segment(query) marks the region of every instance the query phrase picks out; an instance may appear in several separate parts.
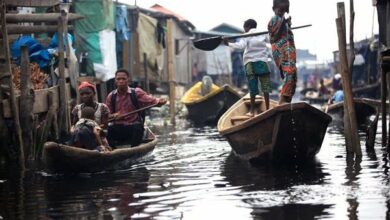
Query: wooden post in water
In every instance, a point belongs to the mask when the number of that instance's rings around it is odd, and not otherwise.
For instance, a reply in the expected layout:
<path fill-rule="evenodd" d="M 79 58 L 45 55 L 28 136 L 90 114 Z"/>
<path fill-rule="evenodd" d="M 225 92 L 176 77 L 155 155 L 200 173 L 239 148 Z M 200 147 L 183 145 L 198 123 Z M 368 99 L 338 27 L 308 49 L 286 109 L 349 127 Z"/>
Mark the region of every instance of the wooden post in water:
<path fill-rule="evenodd" d="M 387 98 L 387 76 L 386 71 L 385 71 L 382 66 L 381 77 L 381 103 L 382 127 L 382 146 L 386 146 L 387 142 L 387 106 L 386 102 Z"/>
<path fill-rule="evenodd" d="M 9 85 L 10 91 L 10 103 L 13 114 L 13 116 L 17 138 L 19 143 L 14 143 L 18 145 L 17 147 L 16 145 L 18 155 L 17 162 L 20 169 L 23 170 L 25 169 L 25 161 L 23 149 L 23 145 L 22 134 L 20 125 L 19 112 L 18 107 L 16 101 L 14 87 L 13 83 L 13 79 L 10 60 L 10 52 L 9 47 L 8 36 L 5 17 L 6 11 L 5 0 L 0 0 L 1 2 L 1 20 L 2 30 L 1 32 L 3 36 L 3 47 L 5 51 L 6 67 L 6 72 L 7 70 L 10 77 Z"/>
<path fill-rule="evenodd" d="M 351 136 L 351 133 L 348 131 L 350 127 L 350 122 L 347 114 L 343 114 L 345 115 L 343 116 L 344 130 L 345 131 L 344 134 L 345 137 L 347 150 L 349 152 L 353 150 L 351 148 L 350 150 L 351 144 L 350 142 L 352 138 Z M 344 39 L 346 42 L 345 38 L 346 22 L 345 7 L 344 2 L 338 2 L 337 4 L 337 8 L 338 18 L 342 19 L 341 20 L 343 32 Z M 342 75 L 342 73 L 341 60 L 339 55 L 339 70 Z M 348 106 L 344 104 L 343 106 L 344 112 L 345 113 L 349 112 L 348 111 Z"/>
<path fill-rule="evenodd" d="M 390 77 L 387 76 L 390 74 L 390 49 L 387 50 L 382 52 L 381 53 L 381 67 L 382 73 L 381 71 L 382 77 L 387 77 L 387 80 L 382 80 L 382 83 L 385 84 L 384 82 L 387 82 L 387 86 L 389 85 Z M 386 109 L 387 104 L 386 103 L 386 95 L 383 95 L 382 93 L 382 121 L 386 121 L 387 112 Z M 387 151 L 390 152 L 390 142 L 388 139 L 387 134 L 386 136 L 382 136 L 382 144 L 387 142 L 387 146 Z M 386 146 L 386 145 L 382 145 L 382 146 Z M 390 100 L 390 95 L 389 98 Z"/>
<path fill-rule="evenodd" d="M 143 57 L 144 63 L 143 61 L 144 66 L 145 76 L 145 89 L 147 93 L 150 93 L 149 82 L 147 70 L 147 54 L 145 53 L 143 53 Z"/>
<path fill-rule="evenodd" d="M 21 46 L 21 80 L 20 84 L 21 88 L 21 94 L 19 102 L 20 117 L 21 123 L 22 134 L 24 150 L 24 155 L 27 160 L 30 155 L 31 157 L 31 146 L 33 146 L 32 142 L 33 140 L 32 136 L 33 126 L 32 128 L 33 122 L 33 113 L 34 95 L 34 91 L 32 87 L 30 66 L 29 57 L 28 46 Z"/>
<path fill-rule="evenodd" d="M 386 81 L 388 82 L 387 86 L 389 86 L 390 76 L 389 78 L 390 70 L 390 48 L 382 53 L 383 54 L 382 59 L 382 71 L 384 70 L 385 73 L 384 73 L 387 77 L 388 80 Z M 386 43 L 388 49 L 390 46 L 390 22 L 387 22 L 386 25 Z M 389 21 L 390 17 L 390 3 L 388 0 L 386 7 L 386 20 Z M 390 144 L 388 139 L 387 142 L 387 150 L 390 154 Z M 389 99 L 389 103 L 390 101 L 390 95 L 388 95 Z M 384 114 L 385 116 L 387 115 L 385 114 Z M 386 119 L 388 118 L 386 117 L 385 117 Z M 390 120 L 389 123 L 390 125 Z"/>
<path fill-rule="evenodd" d="M 175 73 L 174 52 L 174 37 L 173 33 L 174 29 L 173 25 L 173 21 L 171 18 L 167 20 L 167 25 L 168 29 L 167 34 L 167 38 L 168 68 L 169 88 L 169 99 L 170 107 L 171 123 L 175 125 L 175 95 L 176 97 L 175 90 Z"/>
<path fill-rule="evenodd" d="M 353 96 L 351 84 L 352 79 L 351 78 L 354 73 L 353 72 L 353 64 L 355 59 L 354 42 L 354 23 L 355 17 L 354 4 L 354 0 L 350 0 L 350 39 L 349 43 L 350 47 L 349 71 L 348 75 L 349 85 L 351 91 L 350 94 L 351 94 L 352 106 L 349 102 L 348 100 L 347 103 L 349 103 L 348 108 L 348 113 L 350 114 L 349 121 L 350 121 L 351 133 L 353 140 L 353 152 L 354 152 L 358 155 L 362 155 L 360 143 L 360 139 L 358 133 L 358 128 L 356 118 L 356 114 L 355 105 L 353 100 Z M 345 28 L 344 32 L 344 34 L 346 30 Z M 353 114 L 352 118 L 351 114 Z"/>
<path fill-rule="evenodd" d="M 68 112 L 67 109 L 68 109 L 66 93 L 65 69 L 64 53 L 63 34 L 64 19 L 62 15 L 58 18 L 58 31 L 57 36 L 58 34 L 58 53 L 59 63 L 58 67 L 59 71 L 59 81 L 58 79 L 60 101 L 59 106 L 59 113 L 58 117 L 59 123 L 58 122 L 61 135 L 66 134 L 69 132 L 67 116 Z"/>
<path fill-rule="evenodd" d="M 349 65 L 348 64 L 346 44 L 346 32 L 344 28 L 343 19 L 339 17 L 336 20 L 337 29 L 339 46 L 339 56 L 342 79 L 343 84 L 344 98 L 344 117 L 344 132 L 346 137 L 347 151 L 352 153 L 352 152 L 358 155 L 362 155 L 360 144 L 360 140 L 358 135 L 356 118 L 356 114 L 354 106 L 352 91 Z M 349 133 L 349 136 L 346 135 Z M 350 49 L 353 50 L 353 48 Z M 347 140 L 349 138 L 351 139 Z"/>

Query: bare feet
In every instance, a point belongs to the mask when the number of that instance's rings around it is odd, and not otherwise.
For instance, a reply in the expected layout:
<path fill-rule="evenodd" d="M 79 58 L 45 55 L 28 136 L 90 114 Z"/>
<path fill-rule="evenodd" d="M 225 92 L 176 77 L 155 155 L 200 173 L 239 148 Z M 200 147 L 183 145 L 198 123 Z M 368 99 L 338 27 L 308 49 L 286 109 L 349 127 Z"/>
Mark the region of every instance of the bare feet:
<path fill-rule="evenodd" d="M 246 116 L 250 117 L 254 117 L 254 114 L 252 112 L 248 112 L 247 114 L 246 112 Z"/>

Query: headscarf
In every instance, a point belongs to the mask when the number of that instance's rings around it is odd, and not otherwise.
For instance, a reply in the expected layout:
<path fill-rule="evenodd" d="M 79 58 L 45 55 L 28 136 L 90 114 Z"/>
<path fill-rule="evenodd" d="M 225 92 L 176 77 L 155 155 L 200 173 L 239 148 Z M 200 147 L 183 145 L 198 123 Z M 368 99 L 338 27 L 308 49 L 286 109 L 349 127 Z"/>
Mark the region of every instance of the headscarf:
<path fill-rule="evenodd" d="M 96 92 L 96 86 L 93 84 L 87 81 L 84 81 L 83 83 L 82 81 L 78 88 L 78 92 L 79 91 L 84 88 L 88 87 L 92 89 L 95 94 Z"/>

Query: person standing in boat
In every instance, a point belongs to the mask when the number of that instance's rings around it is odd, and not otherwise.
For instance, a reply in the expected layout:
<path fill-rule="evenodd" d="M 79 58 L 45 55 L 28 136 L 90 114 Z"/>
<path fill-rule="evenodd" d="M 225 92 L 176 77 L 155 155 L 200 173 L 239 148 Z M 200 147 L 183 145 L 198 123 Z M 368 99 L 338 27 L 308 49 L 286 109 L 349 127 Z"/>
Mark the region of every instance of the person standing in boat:
<path fill-rule="evenodd" d="M 254 117 L 255 113 L 255 98 L 259 93 L 259 87 L 258 83 L 260 80 L 261 89 L 264 95 L 265 105 L 266 103 L 266 109 L 269 109 L 269 94 L 272 90 L 270 83 L 270 71 L 267 62 L 270 56 L 270 47 L 269 40 L 267 35 L 257 35 L 259 36 L 248 37 L 239 39 L 238 41 L 233 43 L 229 42 L 227 38 L 223 38 L 224 44 L 233 48 L 238 49 L 244 49 L 243 60 L 245 68 L 250 96 L 250 109 L 246 116 Z M 246 33 L 253 33 L 257 32 L 257 23 L 254 19 L 249 19 L 244 22 L 243 27 Z"/>
<path fill-rule="evenodd" d="M 72 111 L 71 113 L 72 117 L 71 124 L 72 122 L 71 134 L 74 130 L 74 126 L 81 117 L 82 109 L 87 106 L 92 107 L 95 111 L 95 119 L 94 119 L 98 124 L 102 126 L 103 129 L 107 129 L 109 115 L 110 111 L 106 104 L 97 102 L 95 101 L 96 89 L 95 85 L 89 82 L 85 81 L 79 85 L 78 90 L 80 97 L 80 99 L 81 103 L 75 106 Z"/>
<path fill-rule="evenodd" d="M 157 98 L 147 93 L 140 88 L 131 88 L 128 86 L 131 79 L 130 73 L 125 69 L 118 69 L 115 74 L 115 81 L 116 89 L 109 93 L 105 101 L 106 105 L 108 106 L 111 113 L 113 113 L 114 119 L 113 124 L 108 126 L 108 141 L 111 147 L 124 144 L 129 144 L 133 146 L 139 145 L 142 141 L 144 130 L 144 118 L 142 117 L 142 113 L 136 114 L 131 114 L 125 117 L 120 116 L 137 109 L 153 105 L 160 106 L 164 105 L 167 101 L 167 99 Z"/>
<path fill-rule="evenodd" d="M 276 64 L 284 81 L 284 83 L 280 92 L 280 97 L 279 104 L 290 103 L 295 92 L 296 88 L 297 79 L 296 56 L 296 50 L 295 46 L 294 37 L 291 28 L 291 17 L 285 18 L 285 14 L 289 12 L 289 0 L 273 0 L 273 10 L 275 14 L 271 19 L 268 24 L 268 29 L 271 43 L 272 47 L 272 53 Z"/>

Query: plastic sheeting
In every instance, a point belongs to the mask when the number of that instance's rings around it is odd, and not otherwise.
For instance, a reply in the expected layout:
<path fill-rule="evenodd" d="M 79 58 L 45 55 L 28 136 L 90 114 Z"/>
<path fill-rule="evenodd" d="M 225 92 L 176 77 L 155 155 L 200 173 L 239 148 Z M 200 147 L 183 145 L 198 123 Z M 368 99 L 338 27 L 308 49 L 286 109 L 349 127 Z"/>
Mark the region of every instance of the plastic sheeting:
<path fill-rule="evenodd" d="M 102 57 L 102 63 L 93 63 L 95 73 L 95 77 L 103 81 L 106 81 L 110 79 L 115 77 L 115 72 L 117 68 L 116 57 L 116 48 L 115 39 L 115 32 L 110 30 L 104 30 L 100 32 L 99 33 L 99 42 L 100 50 Z"/>
<path fill-rule="evenodd" d="M 207 73 L 209 75 L 214 75 L 231 74 L 232 70 L 231 55 L 230 48 L 225 46 L 220 46 L 215 49 L 216 50 L 210 51 L 202 51 L 197 49 L 195 50 L 194 63 L 197 63 L 197 67 L 199 72 Z"/>
<path fill-rule="evenodd" d="M 76 48 L 79 53 L 85 53 L 88 55 L 84 58 L 87 59 L 86 73 L 89 77 L 95 75 L 96 78 L 101 80 L 106 81 L 114 77 L 114 73 L 117 69 L 115 32 L 113 30 L 115 26 L 115 8 L 112 0 L 76 0 L 74 3 L 76 13 L 85 16 L 85 18 L 75 22 L 75 38 Z"/>
<path fill-rule="evenodd" d="M 188 90 L 183 96 L 181 100 L 182 103 L 187 104 L 185 103 L 190 103 L 200 99 L 204 97 L 204 96 L 201 95 L 201 92 L 202 82 L 198 82 Z M 212 84 L 211 92 L 208 94 L 211 94 L 220 89 L 221 88 L 214 84 Z"/>
<path fill-rule="evenodd" d="M 75 27 L 77 31 L 86 33 L 97 32 L 107 29 L 113 30 L 115 26 L 115 8 L 112 0 L 74 0 L 75 12 L 86 17 L 85 18 L 77 21 Z"/>

